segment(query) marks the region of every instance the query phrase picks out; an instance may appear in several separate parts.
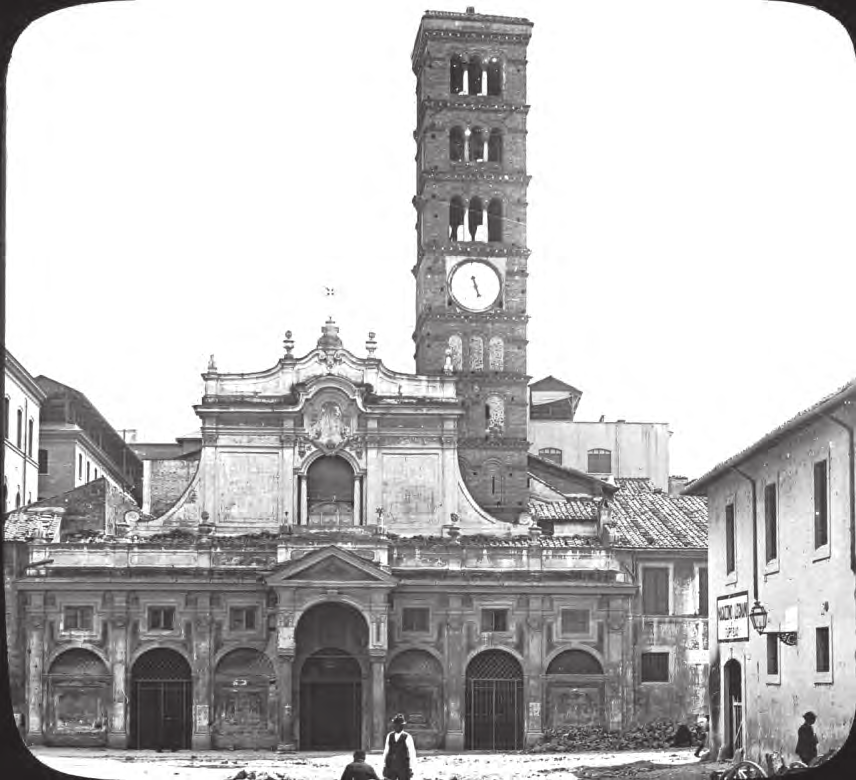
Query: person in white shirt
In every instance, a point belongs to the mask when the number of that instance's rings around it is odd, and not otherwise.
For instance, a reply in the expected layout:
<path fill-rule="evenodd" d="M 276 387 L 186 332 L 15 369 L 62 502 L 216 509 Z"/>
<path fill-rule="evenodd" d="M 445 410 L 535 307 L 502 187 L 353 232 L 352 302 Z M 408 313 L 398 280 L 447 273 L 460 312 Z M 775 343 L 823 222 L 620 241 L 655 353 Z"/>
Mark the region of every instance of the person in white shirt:
<path fill-rule="evenodd" d="M 403 715 L 397 714 L 392 721 L 394 729 L 387 735 L 384 746 L 383 761 L 383 777 L 389 780 L 409 780 L 413 777 L 416 758 L 415 746 L 412 736 L 403 730 L 406 721 Z"/>

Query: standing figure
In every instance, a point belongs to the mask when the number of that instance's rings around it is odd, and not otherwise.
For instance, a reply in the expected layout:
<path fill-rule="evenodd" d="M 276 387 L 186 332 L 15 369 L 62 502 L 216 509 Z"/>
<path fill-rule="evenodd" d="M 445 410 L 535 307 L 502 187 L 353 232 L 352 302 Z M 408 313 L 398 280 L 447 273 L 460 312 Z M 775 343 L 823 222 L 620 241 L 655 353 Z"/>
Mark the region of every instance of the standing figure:
<path fill-rule="evenodd" d="M 356 750 L 353 754 L 353 761 L 347 765 L 340 780 L 380 780 L 372 766 L 366 762 L 366 753 L 362 750 Z"/>
<path fill-rule="evenodd" d="M 804 714 L 804 723 L 798 728 L 798 739 L 795 751 L 800 760 L 808 766 L 812 760 L 818 756 L 817 748 L 818 740 L 813 729 L 813 725 L 816 720 L 816 715 L 811 710 Z"/>
<path fill-rule="evenodd" d="M 383 777 L 389 780 L 411 780 L 415 766 L 416 754 L 414 743 L 411 735 L 403 730 L 405 719 L 403 715 L 397 714 L 392 721 L 394 728 L 386 737 L 383 756 L 384 762 Z"/>

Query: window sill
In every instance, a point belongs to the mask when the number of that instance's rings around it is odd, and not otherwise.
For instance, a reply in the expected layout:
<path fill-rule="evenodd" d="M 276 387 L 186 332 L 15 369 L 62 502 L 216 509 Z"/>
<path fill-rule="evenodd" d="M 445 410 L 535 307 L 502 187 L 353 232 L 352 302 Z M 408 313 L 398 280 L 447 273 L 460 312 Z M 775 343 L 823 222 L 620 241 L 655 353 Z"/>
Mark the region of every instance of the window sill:
<path fill-rule="evenodd" d="M 766 685 L 781 685 L 781 674 L 775 675 L 766 675 L 765 681 Z"/>
<path fill-rule="evenodd" d="M 725 581 L 725 585 L 736 585 L 738 581 L 738 578 L 736 570 L 726 575 Z"/>
<path fill-rule="evenodd" d="M 641 681 L 640 684 L 645 686 L 650 685 L 669 685 L 672 681 Z"/>
<path fill-rule="evenodd" d="M 823 560 L 829 559 L 831 556 L 830 550 L 830 546 L 827 542 L 827 544 L 815 549 L 812 555 L 812 562 L 817 562 Z"/>
<path fill-rule="evenodd" d="M 763 572 L 765 576 L 766 575 L 778 573 L 780 570 L 779 559 L 773 559 L 765 564 Z"/>
<path fill-rule="evenodd" d="M 832 674 L 831 673 L 825 674 L 816 674 L 814 681 L 814 685 L 829 685 L 833 684 Z"/>

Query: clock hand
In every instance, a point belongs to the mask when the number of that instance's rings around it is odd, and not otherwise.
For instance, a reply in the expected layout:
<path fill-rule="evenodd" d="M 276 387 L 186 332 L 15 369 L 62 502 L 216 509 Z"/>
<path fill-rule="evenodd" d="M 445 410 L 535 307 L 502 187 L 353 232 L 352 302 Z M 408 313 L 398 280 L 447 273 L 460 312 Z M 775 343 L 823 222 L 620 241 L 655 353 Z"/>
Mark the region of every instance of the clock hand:
<path fill-rule="evenodd" d="M 474 274 L 471 278 L 477 297 L 481 297 L 476 280 Z"/>

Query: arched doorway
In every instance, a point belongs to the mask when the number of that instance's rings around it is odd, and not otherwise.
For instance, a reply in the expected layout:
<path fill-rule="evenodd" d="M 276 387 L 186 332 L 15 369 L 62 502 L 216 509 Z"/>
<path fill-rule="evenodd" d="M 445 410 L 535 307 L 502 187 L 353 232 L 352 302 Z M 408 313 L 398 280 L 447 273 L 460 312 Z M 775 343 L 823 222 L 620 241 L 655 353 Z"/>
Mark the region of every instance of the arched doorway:
<path fill-rule="evenodd" d="M 277 694 L 275 670 L 269 657 L 258 650 L 250 648 L 240 648 L 227 653 L 216 666 L 214 678 L 214 719 L 212 731 L 213 747 L 221 749 L 271 749 L 277 746 Z"/>
<path fill-rule="evenodd" d="M 300 750 L 354 750 L 366 746 L 369 739 L 364 727 L 371 722 L 368 686 L 362 683 L 368 670 L 368 624 L 358 610 L 345 604 L 333 602 L 316 605 L 306 611 L 297 624 L 295 635 L 296 654 L 295 668 L 299 676 L 299 706 L 298 721 Z"/>
<path fill-rule="evenodd" d="M 175 750 L 191 747 L 191 720 L 192 693 L 191 670 L 186 660 L 175 650 L 160 648 L 145 652 L 134 663 L 131 675 L 131 698 L 130 723 L 131 745 L 139 749 L 162 749 Z"/>
<path fill-rule="evenodd" d="M 523 672 L 519 662 L 510 654 L 500 650 L 487 650 L 475 656 L 467 666 L 466 676 L 465 731 L 465 748 L 487 750 L 513 750 L 523 747 L 524 702 L 523 693 Z"/>
<path fill-rule="evenodd" d="M 727 757 L 733 757 L 737 751 L 743 747 L 743 714 L 742 691 L 742 671 L 740 663 L 735 659 L 731 659 L 724 664 L 724 691 L 725 695 L 724 710 L 724 745 Z"/>
<path fill-rule="evenodd" d="M 353 525 L 355 516 L 354 509 L 354 472 L 349 463 L 342 457 L 335 455 L 320 457 L 311 464 L 307 470 L 307 499 L 308 525 Z"/>
<path fill-rule="evenodd" d="M 49 669 L 47 691 L 47 716 L 45 726 L 45 740 L 48 745 L 98 746 L 106 745 L 110 711 L 112 677 L 104 662 L 93 652 L 80 648 L 66 650 L 54 660 Z"/>
<path fill-rule="evenodd" d="M 403 713 L 407 721 L 407 730 L 411 734 L 418 749 L 434 749 L 440 747 L 443 733 L 443 671 L 439 661 L 425 650 L 409 649 L 395 656 L 387 670 L 388 685 L 387 690 L 387 715 L 389 719 L 397 713 Z"/>
<path fill-rule="evenodd" d="M 560 728 L 578 726 L 604 725 L 605 682 L 602 665 L 594 655 L 582 649 L 570 649 L 561 652 L 552 659 L 547 668 L 546 673 L 545 697 L 546 703 L 545 721 L 548 728 Z"/>

